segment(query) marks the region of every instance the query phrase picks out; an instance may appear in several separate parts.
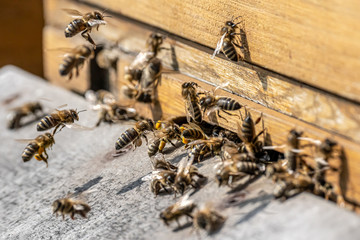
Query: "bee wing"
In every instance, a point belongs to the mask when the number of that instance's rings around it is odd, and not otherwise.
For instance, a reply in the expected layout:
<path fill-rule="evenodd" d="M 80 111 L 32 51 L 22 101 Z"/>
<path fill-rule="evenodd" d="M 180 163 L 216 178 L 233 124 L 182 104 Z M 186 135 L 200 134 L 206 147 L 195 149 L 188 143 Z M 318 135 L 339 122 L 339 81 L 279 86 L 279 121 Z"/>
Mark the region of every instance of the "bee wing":
<path fill-rule="evenodd" d="M 67 126 L 65 127 L 77 129 L 80 130 L 92 130 L 95 128 L 93 127 L 88 127 L 74 123 L 70 123 L 72 124 L 64 124 Z"/>
<path fill-rule="evenodd" d="M 23 143 L 28 143 L 34 140 L 35 139 L 15 139 L 16 142 Z"/>
<path fill-rule="evenodd" d="M 219 54 L 222 48 L 223 42 L 225 37 L 227 33 L 224 33 L 218 42 L 213 54 L 211 57 L 212 58 L 213 58 L 218 54 Z"/>
<path fill-rule="evenodd" d="M 70 9 L 65 8 L 61 9 L 64 11 L 69 15 L 75 18 L 78 18 L 83 16 L 83 14 L 79 11 L 74 9 Z"/>
<path fill-rule="evenodd" d="M 189 200 L 189 196 L 190 194 L 188 193 L 182 197 L 179 201 L 174 204 L 174 208 L 173 210 L 174 212 L 178 210 L 180 210 L 187 207 L 188 206 L 193 204 L 194 202 L 193 200 Z"/>
<path fill-rule="evenodd" d="M 221 108 L 217 106 L 214 106 L 208 109 L 210 110 L 207 111 L 207 115 L 209 119 L 209 121 L 215 124 L 218 124 L 217 116 L 216 115 L 216 111 L 220 110 Z"/>
<path fill-rule="evenodd" d="M 140 179 L 145 182 L 148 181 L 156 179 L 162 179 L 162 177 L 159 173 L 161 172 L 157 170 L 156 170 L 154 171 L 153 171 L 147 175 Z"/>
<path fill-rule="evenodd" d="M 148 62 L 154 55 L 154 53 L 152 52 L 140 52 L 136 57 L 132 63 L 130 64 L 129 68 L 132 69 L 140 69 L 140 70 L 144 69 Z"/>
<path fill-rule="evenodd" d="M 191 147 L 195 145 L 209 143 L 213 142 L 213 140 L 209 139 L 201 139 L 193 141 L 187 144 Z"/>
<path fill-rule="evenodd" d="M 107 23 L 106 21 L 102 20 L 94 19 L 92 19 L 88 21 L 88 25 L 92 27 L 100 25 L 106 25 Z"/>

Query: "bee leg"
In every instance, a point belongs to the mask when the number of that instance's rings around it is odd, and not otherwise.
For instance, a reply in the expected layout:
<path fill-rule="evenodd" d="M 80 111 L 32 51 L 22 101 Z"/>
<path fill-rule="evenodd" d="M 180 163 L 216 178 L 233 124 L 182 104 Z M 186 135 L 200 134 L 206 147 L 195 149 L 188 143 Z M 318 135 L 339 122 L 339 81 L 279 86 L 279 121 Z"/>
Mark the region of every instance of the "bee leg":
<path fill-rule="evenodd" d="M 145 139 L 146 141 L 147 146 L 148 144 L 148 140 L 145 134 L 143 135 L 142 135 Z"/>
<path fill-rule="evenodd" d="M 176 221 L 177 223 L 179 229 L 181 225 L 180 224 L 178 218 L 176 218 Z"/>
<path fill-rule="evenodd" d="M 80 76 L 79 75 L 79 68 L 78 64 L 76 64 L 75 69 L 76 77 Z"/>
<path fill-rule="evenodd" d="M 174 147 L 176 147 L 176 145 L 170 140 L 167 141 Z"/>
<path fill-rule="evenodd" d="M 228 120 L 220 115 L 220 111 L 218 110 L 217 110 L 217 115 L 218 117 L 224 119 L 227 123 L 228 121 Z"/>
<path fill-rule="evenodd" d="M 65 216 L 66 215 L 62 214 L 62 219 L 65 220 Z"/>
<path fill-rule="evenodd" d="M 96 49 L 96 45 L 95 43 L 88 32 L 88 30 L 86 30 L 81 33 L 81 34 L 83 38 L 84 38 L 89 42 L 94 45 L 94 49 Z"/>
<path fill-rule="evenodd" d="M 74 220 L 76 219 L 74 217 L 75 213 L 76 212 L 72 212 L 71 215 L 71 219 Z"/>

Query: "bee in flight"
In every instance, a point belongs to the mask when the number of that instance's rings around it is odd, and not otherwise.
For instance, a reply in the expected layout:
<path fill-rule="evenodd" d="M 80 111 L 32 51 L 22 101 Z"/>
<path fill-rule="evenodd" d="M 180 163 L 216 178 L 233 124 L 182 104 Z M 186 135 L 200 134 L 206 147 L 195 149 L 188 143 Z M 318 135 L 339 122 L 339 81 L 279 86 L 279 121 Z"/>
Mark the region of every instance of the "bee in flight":
<path fill-rule="evenodd" d="M 55 127 L 54 132 L 53 130 L 53 135 L 56 133 L 58 128 L 61 127 L 59 131 L 64 127 L 69 124 L 74 124 L 75 120 L 78 121 L 79 119 L 79 113 L 86 110 L 79 111 L 72 109 L 68 109 L 70 110 L 57 110 L 49 115 L 48 115 L 41 119 L 39 123 L 37 125 L 37 131 L 44 131 L 52 128 Z"/>
<path fill-rule="evenodd" d="M 22 154 L 22 158 L 24 162 L 30 161 L 32 159 L 33 155 L 35 159 L 39 161 L 44 161 L 48 168 L 48 155 L 46 151 L 46 148 L 50 148 L 55 142 L 53 135 L 49 133 L 45 133 L 45 134 L 37 136 L 36 138 L 30 141 L 24 150 Z M 44 153 L 45 155 L 42 154 Z"/>
<path fill-rule="evenodd" d="M 203 205 L 205 206 L 200 207 L 193 215 L 193 224 L 195 229 L 200 229 L 200 228 L 205 230 L 210 234 L 214 233 L 215 232 L 220 229 L 226 220 L 226 218 L 220 214 L 211 206 L 210 207 L 210 203 L 207 203 Z"/>
<path fill-rule="evenodd" d="M 42 112 L 43 111 L 42 106 L 39 102 L 30 102 L 16 108 L 13 108 L 11 114 L 10 113 L 8 117 L 9 119 L 8 124 L 8 128 L 11 129 L 16 129 L 21 127 L 21 120 L 27 116 L 32 115 L 34 115 L 36 118 L 38 112 Z"/>
<path fill-rule="evenodd" d="M 225 22 L 225 26 L 221 28 L 220 35 L 222 35 L 212 56 L 213 59 L 221 50 L 227 58 L 232 61 L 238 62 L 238 61 L 244 59 L 238 53 L 235 48 L 240 48 L 242 51 L 243 47 L 244 46 L 241 46 L 237 43 L 235 41 L 235 36 L 237 35 L 241 35 L 241 33 L 237 33 L 236 31 L 237 27 L 243 21 L 237 22 L 239 23 L 234 23 L 236 19 L 240 18 L 242 16 L 239 16 L 234 19 Z"/>
<path fill-rule="evenodd" d="M 91 12 L 84 14 L 76 10 L 72 9 L 63 9 L 65 12 L 75 18 L 72 22 L 71 21 L 65 30 L 65 37 L 67 38 L 72 37 L 81 32 L 81 36 L 86 40 L 92 44 L 96 49 L 96 45 L 89 33 L 90 33 L 93 27 L 94 27 L 98 30 L 100 25 L 106 25 L 106 20 L 105 22 L 104 17 L 111 17 L 109 16 L 104 16 L 104 12 L 102 13 L 98 11 Z"/>
<path fill-rule="evenodd" d="M 84 202 L 76 199 L 68 198 L 61 198 L 63 199 L 58 199 L 54 201 L 52 205 L 53 209 L 53 214 L 56 214 L 57 217 L 59 212 L 62 216 L 63 220 L 65 219 L 65 215 L 70 215 L 71 219 L 73 220 L 75 219 L 75 215 L 78 214 L 84 218 L 86 218 L 86 214 L 91 210 L 90 206 Z"/>
<path fill-rule="evenodd" d="M 75 76 L 78 77 L 79 75 L 79 70 L 83 65 L 85 61 L 85 60 L 90 59 L 94 57 L 94 53 L 93 49 L 85 45 L 81 45 L 71 49 L 66 49 L 68 48 L 60 49 L 66 52 L 67 52 L 64 56 L 63 62 L 60 64 L 59 68 L 59 72 L 61 76 L 65 76 L 67 75 L 69 76 L 68 80 L 71 80 L 73 76 L 73 71 L 75 68 Z"/>

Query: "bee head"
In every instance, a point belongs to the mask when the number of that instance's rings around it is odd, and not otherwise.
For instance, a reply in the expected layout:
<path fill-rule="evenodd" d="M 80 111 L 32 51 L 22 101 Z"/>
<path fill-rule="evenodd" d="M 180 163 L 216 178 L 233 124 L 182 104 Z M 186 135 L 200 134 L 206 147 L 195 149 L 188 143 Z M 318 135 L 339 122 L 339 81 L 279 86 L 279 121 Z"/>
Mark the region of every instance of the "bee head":
<path fill-rule="evenodd" d="M 34 104 L 34 110 L 37 111 L 42 111 L 42 107 L 40 103 L 38 102 Z"/>
<path fill-rule="evenodd" d="M 145 120 L 147 121 L 148 125 L 148 128 L 150 128 L 146 130 L 153 130 L 155 127 L 154 122 L 150 119 Z"/>
<path fill-rule="evenodd" d="M 96 19 L 101 20 L 105 19 L 104 18 L 103 13 L 97 12 L 99 11 L 94 11 L 94 15 Z"/>

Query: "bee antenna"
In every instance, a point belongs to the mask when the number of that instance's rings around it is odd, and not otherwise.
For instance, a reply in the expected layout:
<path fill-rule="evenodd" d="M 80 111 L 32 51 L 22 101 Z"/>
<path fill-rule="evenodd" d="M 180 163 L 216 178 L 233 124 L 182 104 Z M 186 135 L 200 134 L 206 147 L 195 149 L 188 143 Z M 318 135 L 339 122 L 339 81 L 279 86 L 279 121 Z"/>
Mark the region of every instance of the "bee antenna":
<path fill-rule="evenodd" d="M 81 110 L 76 113 L 78 113 L 83 112 L 88 110 L 85 109 L 83 110 Z"/>

